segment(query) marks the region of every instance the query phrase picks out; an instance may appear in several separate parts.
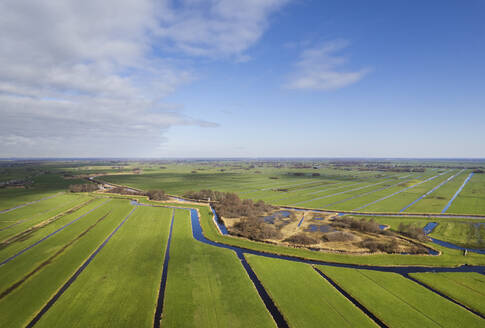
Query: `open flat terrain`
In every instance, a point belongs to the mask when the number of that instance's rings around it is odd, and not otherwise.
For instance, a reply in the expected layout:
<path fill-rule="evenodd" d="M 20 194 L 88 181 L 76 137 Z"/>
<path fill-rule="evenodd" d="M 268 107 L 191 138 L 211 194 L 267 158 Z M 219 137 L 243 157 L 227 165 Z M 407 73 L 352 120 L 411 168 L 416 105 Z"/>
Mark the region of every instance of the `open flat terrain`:
<path fill-rule="evenodd" d="M 395 172 L 362 169 L 357 166 L 342 167 L 324 163 L 316 165 L 238 162 L 149 164 L 141 162 L 121 166 L 65 163 L 44 163 L 32 171 L 12 170 L 9 174 L 20 179 L 33 177 L 28 188 L 8 187 L 1 188 L 0 233 L 0 316 L 7 327 L 47 327 L 62 326 L 68 321 L 70 327 L 336 327 L 414 327 L 455 326 L 480 327 L 484 325 L 483 274 L 485 270 L 485 255 L 473 251 L 483 249 L 485 218 L 476 199 L 482 197 L 481 173 L 470 174 L 475 169 L 444 163 L 438 168 L 419 164 L 420 172 Z M 427 235 L 471 250 L 465 257 L 463 250 L 436 244 L 429 238 L 419 242 L 437 253 L 416 255 L 378 252 L 365 255 L 272 244 L 221 233 L 221 228 L 207 202 L 181 202 L 175 198 L 165 201 L 149 200 L 143 196 L 108 193 L 108 184 L 96 192 L 71 192 L 69 186 L 73 184 L 97 185 L 88 177 L 143 191 L 165 188 L 169 194 L 183 196 L 188 191 L 207 189 L 236 193 L 243 199 L 264 200 L 270 204 L 347 211 L 346 217 L 374 221 L 400 238 L 413 238 L 401 234 L 402 224 L 421 230 L 431 223 L 437 223 Z M 298 231 L 338 217 L 336 212 L 320 213 L 308 211 L 296 213 L 287 229 Z M 478 217 L 440 217 L 441 212 L 478 214 Z M 367 214 L 350 212 L 360 207 Z M 382 216 L 371 211 L 390 212 Z"/>

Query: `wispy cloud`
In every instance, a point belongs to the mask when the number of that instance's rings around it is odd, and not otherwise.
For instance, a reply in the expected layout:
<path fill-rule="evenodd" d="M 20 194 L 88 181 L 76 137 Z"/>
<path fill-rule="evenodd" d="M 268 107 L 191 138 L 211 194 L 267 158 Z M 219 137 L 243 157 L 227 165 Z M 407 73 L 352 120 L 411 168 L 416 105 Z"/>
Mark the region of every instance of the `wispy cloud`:
<path fill-rule="evenodd" d="M 355 83 L 359 81 L 370 72 L 370 68 L 364 68 L 356 71 L 342 70 L 340 68 L 347 63 L 347 58 L 337 53 L 349 46 L 348 41 L 342 40 L 335 40 L 337 41 L 328 42 L 320 46 L 308 48 L 301 53 L 299 61 L 296 64 L 296 69 L 293 73 L 285 87 L 292 89 L 310 89 L 327 91 L 342 88 Z"/>
<path fill-rule="evenodd" d="M 249 58 L 242 53 L 259 40 L 268 25 L 269 16 L 290 0 L 249 0 L 244 1 L 224 0 L 211 0 L 207 1 L 199 0 L 181 0 L 175 6 L 173 2 L 162 2 L 158 11 L 158 22 L 157 27 L 154 31 L 155 35 L 168 42 L 165 46 L 191 55 L 217 57 L 235 56 L 236 61 L 243 61 Z"/>
<path fill-rule="evenodd" d="M 285 0 L 238 1 L 190 0 L 175 1 L 135 0 L 34 1 L 19 0 L 0 2 L 0 109 L 0 156 L 121 156 L 140 155 L 164 142 L 167 129 L 177 125 L 215 126 L 217 124 L 183 115 L 183 104 L 167 104 L 165 97 L 195 79 L 197 74 L 190 61 L 180 59 L 177 55 L 192 56 L 207 56 L 215 58 L 231 56 L 239 62 L 250 59 L 244 52 L 260 38 L 268 23 L 268 16 L 283 4 Z M 171 50 L 163 55 L 153 49 Z"/>

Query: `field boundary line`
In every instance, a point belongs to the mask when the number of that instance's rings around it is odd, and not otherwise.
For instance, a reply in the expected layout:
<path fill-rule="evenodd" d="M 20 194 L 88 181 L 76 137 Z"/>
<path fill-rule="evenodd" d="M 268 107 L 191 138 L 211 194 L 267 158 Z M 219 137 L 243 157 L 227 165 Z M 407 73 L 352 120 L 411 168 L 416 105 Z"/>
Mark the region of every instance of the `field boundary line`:
<path fill-rule="evenodd" d="M 440 327 L 442 327 L 442 325 L 416 307 L 405 300 L 398 295 L 394 293 L 387 288 L 378 283 L 373 279 L 361 271 L 357 272 L 372 282 L 377 286 L 381 288 L 391 295 L 398 299 L 402 302 L 407 305 L 418 313 L 422 314 L 422 315 L 430 320 Z"/>
<path fill-rule="evenodd" d="M 267 291 L 255 272 L 247 261 L 242 250 L 235 251 L 235 252 L 247 274 L 248 275 L 261 299 L 275 322 L 278 328 L 288 328 L 289 326 L 282 312 L 278 308 L 276 304 L 268 291 Z"/>
<path fill-rule="evenodd" d="M 355 306 L 359 309 L 365 314 L 380 327 L 387 328 L 388 326 L 374 314 L 369 310 L 361 303 L 349 293 L 345 290 L 333 280 L 322 272 L 321 270 L 314 266 L 312 266 L 314 270 L 332 286 L 349 301 Z"/>
<path fill-rule="evenodd" d="M 464 287 L 479 294 L 483 296 L 485 296 L 485 294 L 484 293 L 473 288 L 465 284 L 459 282 L 447 276 L 443 276 L 444 279 L 452 282 L 453 283 Z M 423 283 L 427 284 L 424 282 L 423 282 Z M 415 279 L 417 279 L 416 277 Z"/>
<path fill-rule="evenodd" d="M 288 196 L 287 194 L 291 192 L 288 192 L 284 195 L 279 195 L 282 196 L 286 196 L 284 197 L 276 197 L 265 200 L 268 202 L 281 201 L 296 197 L 306 196 L 311 195 L 317 193 L 323 193 L 327 191 L 332 190 L 338 189 L 351 186 L 354 185 L 363 183 L 364 182 L 360 182 L 353 184 L 345 184 L 343 183 L 347 183 L 347 180 L 346 182 L 342 182 L 333 184 L 326 185 L 328 188 L 324 189 L 320 189 L 316 192 L 313 192 L 309 193 L 305 192 L 300 195 L 292 195 Z M 322 185 L 318 187 L 321 187 L 326 186 Z"/>
<path fill-rule="evenodd" d="M 485 319 L 485 315 L 484 315 L 477 311 L 463 304 L 449 296 L 444 293 L 437 290 L 425 283 L 413 277 L 409 276 L 409 274 L 403 274 L 404 277 L 427 289 L 442 297 L 455 304 L 476 315 L 482 318 L 483 319 Z"/>
<path fill-rule="evenodd" d="M 386 182 L 390 181 L 390 179 L 389 179 L 376 183 L 372 184 L 363 186 L 356 188 L 342 191 L 334 194 L 328 195 L 323 196 L 312 199 L 299 202 L 293 204 L 291 205 L 296 205 L 310 202 L 318 200 L 323 199 L 330 197 L 335 196 L 353 191 L 355 191 L 367 188 L 385 183 Z"/>
<path fill-rule="evenodd" d="M 16 222 L 8 226 L 1 228 L 0 227 L 0 232 L 6 230 L 24 222 L 31 220 L 35 218 L 35 216 L 43 214 L 48 212 L 53 211 L 63 206 L 63 204 L 60 205 L 53 208 L 50 208 L 41 212 L 39 212 L 32 216 L 24 219 L 16 220 L 1 220 L 1 222 Z M 75 207 L 75 206 L 61 213 L 60 214 L 70 210 Z M 73 202 L 70 203 L 74 203 L 74 200 Z"/>
<path fill-rule="evenodd" d="M 51 298 L 34 317 L 29 323 L 26 327 L 29 328 L 34 326 L 42 317 L 55 303 L 70 286 L 86 268 L 100 251 L 101 251 L 113 236 L 122 226 L 132 214 L 136 209 L 136 207 L 134 207 L 121 222 L 96 249 L 81 265 L 75 272 L 67 281 Z"/>
<path fill-rule="evenodd" d="M 110 201 L 111 200 L 107 200 L 102 203 L 96 207 L 90 210 L 72 221 L 68 223 L 51 233 L 34 243 L 15 254 L 1 262 L 0 263 L 0 267 L 5 264 L 9 262 L 17 257 L 22 254 L 39 244 L 57 233 L 61 231 L 72 224 L 84 217 L 100 207 Z"/>
<path fill-rule="evenodd" d="M 473 172 L 469 174 L 469 175 L 465 180 L 462 185 L 461 185 L 453 196 L 443 209 L 441 213 L 445 213 L 451 206 L 454 201 L 458 196 L 467 184 L 470 181 L 474 174 L 474 172 Z"/>
<path fill-rule="evenodd" d="M 90 231 L 98 225 L 98 223 L 104 220 L 111 212 L 111 211 L 97 219 L 95 223 L 91 225 L 64 245 L 52 255 L 38 265 L 32 270 L 19 280 L 15 282 L 6 289 L 0 293 L 0 300 L 9 294 L 16 289 L 32 276 L 39 272 L 45 267 L 50 264 L 58 257 L 64 253 L 64 251 L 73 245 L 77 242 Z"/>
<path fill-rule="evenodd" d="M 356 199 L 361 197 L 366 196 L 373 193 L 388 189 L 413 180 L 414 179 L 409 179 L 400 182 L 396 184 L 391 185 L 375 190 L 370 191 L 365 193 L 356 195 L 346 199 L 323 205 L 324 206 L 331 206 L 349 201 L 350 200 Z"/>
<path fill-rule="evenodd" d="M 172 209 L 172 217 L 170 226 L 169 235 L 167 242 L 167 245 L 165 249 L 164 261 L 163 263 L 161 279 L 156 308 L 155 310 L 153 327 L 158 328 L 161 326 L 161 322 L 163 313 L 163 309 L 165 293 L 167 279 L 168 277 L 168 267 L 170 255 L 170 248 L 173 228 L 175 213 L 175 209 Z"/>
<path fill-rule="evenodd" d="M 451 176 L 434 187 L 430 190 L 426 192 L 426 193 L 419 197 L 408 205 L 401 209 L 399 212 L 403 212 L 409 208 L 410 207 L 417 203 L 431 194 L 435 191 L 442 187 L 444 185 L 451 181 L 457 176 L 466 170 L 462 170 Z"/>
<path fill-rule="evenodd" d="M 451 170 L 449 170 L 439 174 L 426 179 L 411 186 L 405 188 L 401 190 L 381 198 L 359 207 L 353 210 L 357 211 L 379 202 L 385 200 L 401 193 L 425 183 L 433 180 L 438 177 L 443 175 L 450 171 Z"/>
<path fill-rule="evenodd" d="M 95 198 L 91 198 L 86 201 L 67 209 L 60 213 L 56 214 L 53 216 L 49 217 L 42 221 L 38 223 L 31 226 L 24 230 L 9 236 L 0 242 L 0 248 L 6 247 L 13 242 L 16 242 L 18 238 L 21 238 L 28 234 L 33 233 L 58 220 L 65 216 L 66 216 L 86 206 L 90 203 L 97 199 Z M 57 209 L 63 205 L 50 209 L 52 210 Z M 24 218 L 24 222 L 31 219 L 33 218 L 25 219 Z M 40 214 L 42 214 L 49 211 L 45 211 Z"/>
<path fill-rule="evenodd" d="M 58 196 L 62 194 L 64 194 L 64 192 L 59 192 L 59 193 L 49 196 L 33 201 L 19 205 L 16 206 L 8 209 L 2 210 L 1 209 L 0 214 L 3 214 L 17 209 L 22 208 L 29 205 L 45 200 L 53 198 Z"/>

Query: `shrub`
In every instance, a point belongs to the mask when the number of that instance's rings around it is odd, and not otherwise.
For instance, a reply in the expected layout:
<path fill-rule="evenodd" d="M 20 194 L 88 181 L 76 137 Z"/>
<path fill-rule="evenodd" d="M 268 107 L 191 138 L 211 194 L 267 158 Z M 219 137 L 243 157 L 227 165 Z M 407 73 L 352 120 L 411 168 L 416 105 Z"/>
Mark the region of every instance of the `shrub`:
<path fill-rule="evenodd" d="M 224 217 L 231 218 L 258 216 L 262 215 L 267 212 L 273 210 L 273 206 L 267 204 L 263 201 L 253 202 L 251 199 L 241 200 L 237 194 L 228 192 L 222 192 L 207 190 L 202 190 L 198 192 L 188 192 L 184 194 L 184 197 L 192 199 L 202 200 L 206 200 L 210 199 L 214 208 L 219 215 Z"/>
<path fill-rule="evenodd" d="M 294 244 L 305 245 L 309 245 L 318 243 L 318 240 L 307 235 L 303 233 L 298 233 L 300 234 L 296 234 L 289 237 L 282 241 Z"/>
<path fill-rule="evenodd" d="M 412 224 L 408 224 L 400 223 L 398 230 L 400 233 L 409 237 L 422 241 L 426 240 L 426 236 L 424 233 L 423 229 L 417 226 Z"/>
<path fill-rule="evenodd" d="M 318 173 L 312 173 L 312 176 L 319 176 L 322 174 Z"/>
<path fill-rule="evenodd" d="M 151 190 L 146 193 L 146 196 L 151 200 L 168 200 L 169 198 L 165 193 L 163 190 Z"/>
<path fill-rule="evenodd" d="M 329 232 L 324 234 L 322 238 L 324 241 L 335 242 L 342 242 L 351 241 L 355 240 L 355 236 L 352 234 L 348 232 L 340 231 L 335 231 L 333 232 Z"/>
<path fill-rule="evenodd" d="M 388 242 L 380 241 L 368 238 L 360 242 L 358 245 L 363 248 L 367 248 L 370 252 L 375 252 L 379 251 L 389 253 L 398 253 L 399 251 L 399 246 L 398 242 L 394 239 Z"/>
<path fill-rule="evenodd" d="M 245 237 L 254 240 L 262 240 L 276 238 L 281 238 L 281 233 L 273 226 L 265 223 L 261 220 L 255 217 L 250 217 L 242 219 L 232 227 L 231 232 L 233 234 Z"/>

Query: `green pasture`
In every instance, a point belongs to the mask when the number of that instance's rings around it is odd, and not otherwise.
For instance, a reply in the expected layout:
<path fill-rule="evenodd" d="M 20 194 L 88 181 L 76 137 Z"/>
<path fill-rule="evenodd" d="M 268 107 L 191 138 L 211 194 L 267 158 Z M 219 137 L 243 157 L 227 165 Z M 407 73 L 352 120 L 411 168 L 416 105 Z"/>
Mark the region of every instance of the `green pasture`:
<path fill-rule="evenodd" d="M 85 195 L 61 194 L 59 196 L 49 199 L 2 214 L 0 214 L 0 222 L 5 224 L 0 230 L 0 241 L 3 241 L 34 226 L 42 223 L 49 219 L 53 219 L 71 210 L 88 204 L 94 198 Z"/>
<path fill-rule="evenodd" d="M 485 173 L 478 173 L 473 175 L 471 179 L 463 189 L 459 195 L 454 201 L 446 213 L 457 213 L 480 214 L 485 214 Z"/>
<path fill-rule="evenodd" d="M 126 222 L 63 295 L 59 299 L 36 326 L 41 327 L 58 327 L 69 321 L 69 327 L 152 327 L 162 270 L 164 256 L 171 219 L 171 210 L 159 208 L 148 208 L 138 207 Z"/>
<path fill-rule="evenodd" d="M 411 276 L 438 291 L 446 295 L 464 305 L 485 315 L 485 275 L 477 273 L 413 273 Z"/>
<path fill-rule="evenodd" d="M 290 327 L 376 327 L 375 323 L 359 309 L 348 300 L 314 270 L 310 265 L 252 255 L 246 255 L 249 263 L 288 323 Z"/>
<path fill-rule="evenodd" d="M 30 230 L 19 232 L 20 237 L 18 240 L 16 236 L 12 236 L 9 238 L 16 238 L 3 244 L 0 250 L 0 260 L 4 260 L 38 241 L 81 216 L 91 210 L 102 204 L 105 200 L 101 199 L 97 199 L 71 213 L 64 215 L 60 215 L 58 219 L 48 224 L 43 226 L 39 229 Z M 72 224 L 63 229 L 71 229 L 75 228 L 75 224 Z M 82 219 L 76 222 L 76 223 L 82 220 Z"/>
<path fill-rule="evenodd" d="M 64 247 L 84 233 L 94 228 L 100 219 L 105 219 L 106 215 L 115 210 L 120 205 L 119 201 L 108 201 L 100 199 L 72 214 L 71 218 L 79 217 L 81 215 L 86 214 L 86 216 L 27 251 L 0 267 L 0 291 L 4 290 L 30 273 L 47 261 L 54 255 L 62 250 Z M 33 244 L 31 240 L 30 243 L 22 243 L 22 249 Z M 96 209 L 94 208 L 102 204 L 104 204 Z M 89 209 L 94 211 L 88 213 Z"/>
<path fill-rule="evenodd" d="M 365 208 L 365 211 L 388 212 L 398 212 L 405 207 L 417 199 L 421 196 L 435 187 L 458 171 L 456 170 L 450 170 L 448 173 L 438 176 L 432 180 L 423 183 L 384 200 L 380 201 Z M 436 176 L 437 174 L 433 175 Z"/>
<path fill-rule="evenodd" d="M 161 325 L 167 327 L 274 327 L 275 324 L 246 272 L 236 254 L 232 251 L 203 244 L 193 239 L 189 212 L 185 210 L 176 210 L 170 253 L 170 261 L 168 267 L 168 276 Z"/>
<path fill-rule="evenodd" d="M 398 274 L 366 270 L 349 269 L 326 266 L 319 266 L 320 270 L 387 325 L 391 327 L 418 327 L 483 327 L 485 321 L 478 316 L 408 279 Z"/>
<path fill-rule="evenodd" d="M 74 179 L 65 179 L 58 174 L 52 173 L 47 174 L 42 174 L 34 177 L 32 186 L 28 188 L 0 188 L 0 211 L 11 208 L 23 204 L 41 199 L 55 194 L 61 192 L 66 191 L 69 185 L 79 183 L 86 183 L 86 180 Z"/>
<path fill-rule="evenodd" d="M 54 258 L 39 271 L 34 274 L 26 280 L 17 288 L 7 295 L 0 299 L 0 315 L 3 324 L 7 327 L 25 327 L 41 309 L 43 306 L 66 281 L 74 274 L 77 269 L 104 240 L 133 208 L 126 200 L 113 200 L 113 210 L 105 219 L 98 223 L 95 227 L 68 246 L 63 252 Z M 18 279 L 23 278 L 19 276 Z"/>

